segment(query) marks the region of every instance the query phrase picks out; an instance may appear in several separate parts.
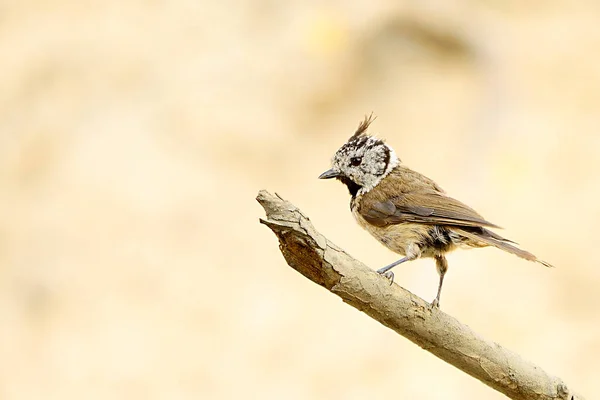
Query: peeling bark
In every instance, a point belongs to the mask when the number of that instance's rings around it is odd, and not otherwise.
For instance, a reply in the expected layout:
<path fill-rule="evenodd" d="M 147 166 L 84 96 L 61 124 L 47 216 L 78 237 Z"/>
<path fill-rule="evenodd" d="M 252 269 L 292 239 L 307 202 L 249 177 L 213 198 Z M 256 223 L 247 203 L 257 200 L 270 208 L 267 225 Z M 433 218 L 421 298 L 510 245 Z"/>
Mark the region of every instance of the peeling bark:
<path fill-rule="evenodd" d="M 257 199 L 265 210 L 267 218 L 259 220 L 271 229 L 279 239 L 281 252 L 289 265 L 309 279 L 337 295 L 344 301 L 445 361 L 512 399 L 525 400 L 584 400 L 581 396 L 571 391 L 561 379 L 550 375 L 535 365 L 524 360 L 517 354 L 476 334 L 472 329 L 396 284 L 390 285 L 388 280 L 356 260 L 316 231 L 309 219 L 293 204 L 263 190 L 259 192 Z"/>

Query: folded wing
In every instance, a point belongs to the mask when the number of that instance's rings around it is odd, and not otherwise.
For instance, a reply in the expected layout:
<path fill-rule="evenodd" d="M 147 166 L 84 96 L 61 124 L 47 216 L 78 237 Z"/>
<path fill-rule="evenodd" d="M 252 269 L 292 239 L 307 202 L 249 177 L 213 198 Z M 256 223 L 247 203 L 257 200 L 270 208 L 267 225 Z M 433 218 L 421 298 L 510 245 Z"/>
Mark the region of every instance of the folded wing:
<path fill-rule="evenodd" d="M 383 201 L 374 200 L 370 201 L 367 195 L 363 198 L 359 212 L 366 221 L 377 226 L 383 226 L 408 222 L 438 225 L 449 225 L 473 227 L 486 227 L 499 228 L 498 226 L 486 220 L 475 211 L 461 202 L 442 193 L 431 190 L 413 192 L 399 195 Z"/>

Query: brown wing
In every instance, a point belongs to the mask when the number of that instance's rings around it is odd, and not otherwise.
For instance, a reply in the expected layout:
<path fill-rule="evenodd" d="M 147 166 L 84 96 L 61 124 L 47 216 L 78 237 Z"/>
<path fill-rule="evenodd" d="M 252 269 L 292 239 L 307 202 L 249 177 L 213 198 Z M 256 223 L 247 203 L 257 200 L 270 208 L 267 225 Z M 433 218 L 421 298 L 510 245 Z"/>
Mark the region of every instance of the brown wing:
<path fill-rule="evenodd" d="M 369 201 L 363 198 L 359 212 L 367 222 L 379 226 L 409 222 L 419 223 L 464 226 L 482 226 L 498 228 L 498 226 L 487 221 L 480 215 L 472 209 L 459 201 L 440 193 L 427 191 L 423 192 L 413 192 L 400 195 L 385 201 Z"/>

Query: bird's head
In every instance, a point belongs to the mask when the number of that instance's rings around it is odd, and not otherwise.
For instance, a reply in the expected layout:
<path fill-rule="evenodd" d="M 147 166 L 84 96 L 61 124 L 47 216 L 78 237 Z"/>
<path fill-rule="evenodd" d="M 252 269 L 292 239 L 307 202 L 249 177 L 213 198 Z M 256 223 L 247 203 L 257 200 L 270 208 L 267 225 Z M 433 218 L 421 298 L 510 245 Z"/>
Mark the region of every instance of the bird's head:
<path fill-rule="evenodd" d="M 382 140 L 373 136 L 367 135 L 366 131 L 375 118 L 371 114 L 361 122 L 355 132 L 342 147 L 337 150 L 332 160 L 332 168 L 320 175 L 320 179 L 336 178 L 348 186 L 350 192 L 354 197 L 359 191 L 365 193 L 374 188 L 392 169 L 398 165 L 399 161 L 393 149 Z"/>

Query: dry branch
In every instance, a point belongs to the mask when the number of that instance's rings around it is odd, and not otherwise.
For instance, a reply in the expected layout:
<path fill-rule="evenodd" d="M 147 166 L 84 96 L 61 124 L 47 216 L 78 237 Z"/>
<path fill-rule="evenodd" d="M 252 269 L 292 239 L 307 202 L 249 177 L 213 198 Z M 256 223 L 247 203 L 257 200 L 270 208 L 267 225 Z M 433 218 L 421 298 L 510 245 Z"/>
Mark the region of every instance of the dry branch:
<path fill-rule="evenodd" d="M 289 265 L 309 279 L 342 298 L 346 302 L 435 355 L 512 399 L 526 400 L 539 399 L 583 400 L 582 396 L 577 395 L 560 379 L 548 374 L 540 368 L 524 360 L 518 355 L 480 336 L 464 324 L 397 285 L 390 285 L 389 281 L 350 256 L 316 231 L 309 219 L 293 204 L 265 191 L 260 191 L 257 199 L 266 211 L 267 219 L 261 221 L 275 233 L 280 242 L 280 249 Z"/>

